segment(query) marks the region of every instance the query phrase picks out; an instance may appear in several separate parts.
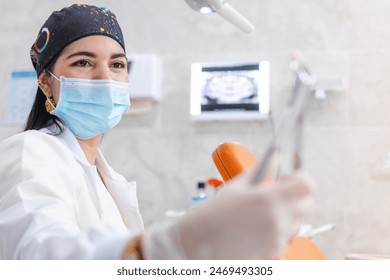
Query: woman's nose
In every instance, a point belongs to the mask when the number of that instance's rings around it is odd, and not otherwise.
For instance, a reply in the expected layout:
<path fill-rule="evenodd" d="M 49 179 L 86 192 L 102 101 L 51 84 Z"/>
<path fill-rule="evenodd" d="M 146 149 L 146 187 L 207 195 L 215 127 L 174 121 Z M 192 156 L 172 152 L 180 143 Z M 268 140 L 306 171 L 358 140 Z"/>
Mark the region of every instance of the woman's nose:
<path fill-rule="evenodd" d="M 93 79 L 110 80 L 112 79 L 111 74 L 111 72 L 108 66 L 100 66 L 96 68 L 94 72 Z"/>

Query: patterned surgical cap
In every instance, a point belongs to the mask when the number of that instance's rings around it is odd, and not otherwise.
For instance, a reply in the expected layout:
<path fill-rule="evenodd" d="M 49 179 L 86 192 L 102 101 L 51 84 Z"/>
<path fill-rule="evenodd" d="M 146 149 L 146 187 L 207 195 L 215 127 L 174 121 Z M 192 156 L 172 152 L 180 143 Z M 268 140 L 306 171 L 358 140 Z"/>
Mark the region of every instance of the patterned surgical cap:
<path fill-rule="evenodd" d="M 75 4 L 70 7 L 64 8 L 60 11 L 54 11 L 41 28 L 37 38 L 30 50 L 30 54 L 33 65 L 38 75 L 59 55 L 64 48 L 73 42 L 84 37 L 92 35 L 102 35 L 110 37 L 118 42 L 125 51 L 125 45 L 122 32 L 114 14 L 106 8 L 101 8 L 94 6 L 82 4 Z"/>

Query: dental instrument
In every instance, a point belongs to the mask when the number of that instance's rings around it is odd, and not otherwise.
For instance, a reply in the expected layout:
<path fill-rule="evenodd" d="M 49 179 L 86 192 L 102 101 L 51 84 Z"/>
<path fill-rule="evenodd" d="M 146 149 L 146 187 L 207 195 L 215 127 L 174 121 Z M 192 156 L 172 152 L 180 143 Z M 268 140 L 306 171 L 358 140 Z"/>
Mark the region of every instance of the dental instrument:
<path fill-rule="evenodd" d="M 304 111 L 308 101 L 309 95 L 315 87 L 316 81 L 316 77 L 310 73 L 306 66 L 300 61 L 297 54 L 291 54 L 290 59 L 289 66 L 295 75 L 295 81 L 292 93 L 284 112 L 280 126 L 273 139 L 266 150 L 259 164 L 255 168 L 254 175 L 251 183 L 255 184 L 263 180 L 268 171 L 270 163 L 275 153 L 289 137 L 290 133 L 294 133 L 294 141 L 295 143 L 293 161 L 293 166 L 294 170 L 299 169 L 302 164 L 301 156 L 302 144 L 302 137 L 303 127 Z"/>

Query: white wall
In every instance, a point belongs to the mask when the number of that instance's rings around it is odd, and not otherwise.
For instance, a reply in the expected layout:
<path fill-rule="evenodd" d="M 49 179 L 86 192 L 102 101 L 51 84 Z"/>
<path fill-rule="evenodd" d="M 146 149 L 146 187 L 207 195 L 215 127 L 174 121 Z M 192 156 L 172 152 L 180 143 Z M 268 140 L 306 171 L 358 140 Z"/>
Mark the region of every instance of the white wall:
<path fill-rule="evenodd" d="M 214 123 L 192 123 L 189 114 L 190 63 L 201 61 L 269 60 L 271 64 L 271 108 L 277 123 L 291 88 L 292 76 L 288 69 L 288 54 L 293 50 L 300 50 L 308 64 L 316 70 L 350 77 L 350 85 L 346 93 L 329 95 L 327 108 L 322 109 L 313 102 L 307 116 L 305 135 L 304 166 L 318 181 L 315 209 L 305 222 L 317 225 L 336 222 L 337 228 L 314 239 L 330 259 L 342 259 L 347 252 L 390 253 L 390 224 L 386 222 L 390 217 L 390 184 L 374 182 L 367 175 L 383 161 L 390 146 L 390 80 L 388 76 L 390 69 L 390 18 L 388 14 L 390 2 L 386 0 L 367 1 L 359 0 L 241 0 L 230 0 L 232 4 L 255 24 L 255 31 L 248 36 L 215 15 L 202 15 L 191 10 L 183 0 L 128 0 L 104 1 L 98 0 L 85 2 L 107 7 L 116 13 L 125 35 L 128 52 L 157 54 L 163 59 L 164 71 L 162 100 L 151 113 L 139 116 L 127 116 L 120 125 L 106 135 L 102 144 L 102 149 L 111 165 L 130 180 L 138 181 L 140 207 L 147 225 L 163 218 L 165 209 L 181 209 L 187 207 L 190 195 L 197 181 L 218 175 L 211 159 L 211 152 L 221 142 L 234 140 L 242 143 L 259 156 L 272 136 L 268 122 Z M 10 1 L 0 0 L 0 52 L 2 56 L 0 64 L 0 140 L 19 131 L 21 126 L 9 125 L 5 121 L 9 69 L 30 67 L 29 50 L 41 26 L 52 11 L 71 5 L 74 1 Z M 321 69 L 327 63 L 334 67 Z"/>

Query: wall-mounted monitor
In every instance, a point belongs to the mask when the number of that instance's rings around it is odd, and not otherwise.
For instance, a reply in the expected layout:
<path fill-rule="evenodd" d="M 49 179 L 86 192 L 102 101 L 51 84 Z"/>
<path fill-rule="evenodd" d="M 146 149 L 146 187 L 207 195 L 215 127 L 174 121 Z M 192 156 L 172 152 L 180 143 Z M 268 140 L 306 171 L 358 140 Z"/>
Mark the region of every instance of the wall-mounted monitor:
<path fill-rule="evenodd" d="M 260 62 L 236 63 L 193 63 L 191 67 L 191 116 L 196 120 L 245 120 L 264 119 L 268 118 L 270 109 L 270 95 L 269 91 L 270 85 L 269 62 L 265 61 Z"/>

